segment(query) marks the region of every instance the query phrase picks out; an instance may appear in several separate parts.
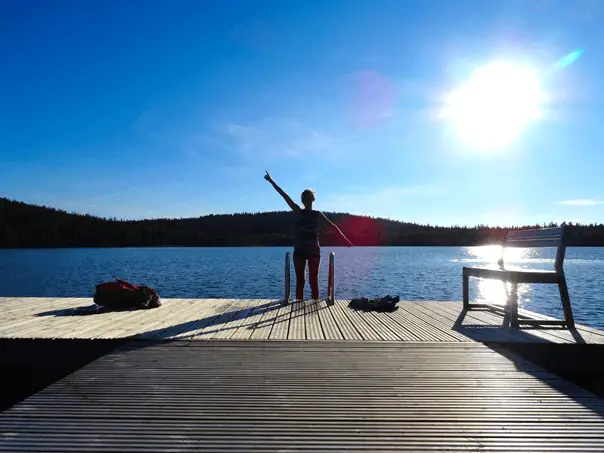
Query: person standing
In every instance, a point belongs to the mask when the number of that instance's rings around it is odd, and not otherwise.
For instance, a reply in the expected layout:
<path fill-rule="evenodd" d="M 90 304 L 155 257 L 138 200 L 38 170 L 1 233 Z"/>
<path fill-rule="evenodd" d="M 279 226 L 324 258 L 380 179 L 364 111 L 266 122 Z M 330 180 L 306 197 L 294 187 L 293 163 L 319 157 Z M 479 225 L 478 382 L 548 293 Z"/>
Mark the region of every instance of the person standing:
<path fill-rule="evenodd" d="M 296 277 L 296 300 L 304 300 L 305 273 L 307 261 L 309 272 L 309 281 L 311 289 L 311 296 L 313 300 L 319 300 L 318 277 L 321 256 L 319 238 L 321 228 L 325 226 L 332 227 L 342 236 L 349 246 L 353 246 L 352 242 L 344 235 L 342 231 L 321 212 L 314 209 L 315 192 L 310 189 L 304 190 L 301 195 L 302 208 L 289 197 L 274 181 L 267 171 L 265 178 L 283 198 L 291 209 L 297 214 L 296 228 L 293 258 Z"/>

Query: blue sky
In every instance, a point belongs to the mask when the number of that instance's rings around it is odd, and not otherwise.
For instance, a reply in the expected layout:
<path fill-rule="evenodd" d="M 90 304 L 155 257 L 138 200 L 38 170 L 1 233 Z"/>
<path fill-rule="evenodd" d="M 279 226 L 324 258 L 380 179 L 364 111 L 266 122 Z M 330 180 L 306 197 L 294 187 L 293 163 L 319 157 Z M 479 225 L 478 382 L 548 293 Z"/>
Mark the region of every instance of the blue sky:
<path fill-rule="evenodd" d="M 601 222 L 604 215 L 603 96 L 604 1 L 350 1 L 122 1 L 69 1 L 57 2 L 8 0 L 0 4 L 0 195 L 72 211 L 119 218 L 189 217 L 215 213 L 248 212 L 286 209 L 285 204 L 263 179 L 265 169 L 295 199 L 306 186 L 317 190 L 317 209 L 372 215 L 430 224 L 516 224 L 555 221 Z M 530 123 L 510 146 L 490 151 L 477 150 L 459 138 L 438 114 L 448 93 L 466 80 L 473 69 L 498 58 L 529 65 L 542 73 L 577 48 L 584 52 L 575 62 L 542 78 L 542 91 L 547 94 L 542 117 Z"/>

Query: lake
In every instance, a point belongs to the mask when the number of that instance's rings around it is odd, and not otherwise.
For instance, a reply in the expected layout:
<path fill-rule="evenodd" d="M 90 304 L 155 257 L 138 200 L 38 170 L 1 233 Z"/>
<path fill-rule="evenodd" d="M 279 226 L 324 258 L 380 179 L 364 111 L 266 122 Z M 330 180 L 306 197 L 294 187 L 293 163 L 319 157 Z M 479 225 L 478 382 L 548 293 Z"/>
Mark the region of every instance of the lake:
<path fill-rule="evenodd" d="M 27 297 L 92 297 L 95 284 L 118 277 L 132 282 L 152 286 L 165 298 L 282 298 L 284 285 L 284 255 L 290 248 L 249 247 L 245 248 L 136 248 L 88 249 L 0 250 L 0 296 Z M 500 249 L 496 247 L 371 247 L 337 248 L 324 247 L 320 278 L 321 297 L 325 297 L 327 285 L 328 255 L 333 250 L 336 255 L 336 297 L 342 299 L 364 296 L 398 295 L 405 300 L 461 300 L 461 266 L 479 266 L 496 262 Z M 604 329 L 604 248 L 569 248 L 566 255 L 565 268 L 572 303 L 577 322 Z M 523 307 L 540 313 L 561 316 L 560 299 L 556 285 L 519 285 L 519 301 Z M 516 266 L 541 269 L 552 269 L 555 249 L 507 249 L 506 262 Z M 471 299 L 502 303 L 505 296 L 502 282 L 471 279 Z M 292 295 L 294 276 L 292 267 Z"/>

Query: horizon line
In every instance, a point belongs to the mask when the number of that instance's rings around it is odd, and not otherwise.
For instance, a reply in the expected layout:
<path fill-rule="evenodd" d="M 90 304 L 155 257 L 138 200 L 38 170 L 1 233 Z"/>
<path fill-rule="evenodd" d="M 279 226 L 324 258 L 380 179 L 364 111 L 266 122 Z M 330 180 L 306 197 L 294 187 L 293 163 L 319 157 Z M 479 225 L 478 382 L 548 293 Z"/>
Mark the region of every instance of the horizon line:
<path fill-rule="evenodd" d="M 365 214 L 354 214 L 345 212 L 323 211 L 328 214 L 335 215 L 339 215 L 380 220 L 397 223 L 413 225 L 426 228 L 449 228 L 482 229 L 518 229 L 534 227 L 542 228 L 557 227 L 564 225 L 587 227 L 591 226 L 602 227 L 603 223 L 598 224 L 594 223 L 588 224 L 578 223 L 570 221 L 566 222 L 551 221 L 547 222 L 530 224 L 505 226 L 496 225 L 476 224 L 472 226 L 466 225 L 435 225 L 428 223 L 419 223 L 393 219 L 384 217 L 378 217 Z M 129 218 L 105 217 L 87 213 L 76 212 L 50 206 L 24 202 L 19 200 L 10 199 L 6 197 L 0 197 L 0 201 L 5 200 L 12 203 L 19 203 L 36 208 L 52 210 L 70 215 L 79 216 L 86 216 L 105 221 L 132 222 L 159 221 L 163 220 L 168 221 L 199 219 L 206 217 L 223 216 L 260 215 L 264 214 L 293 213 L 293 211 L 282 210 L 276 211 L 268 211 L 225 213 L 214 213 L 202 215 L 195 217 L 173 217 L 139 218 L 141 219 Z"/>

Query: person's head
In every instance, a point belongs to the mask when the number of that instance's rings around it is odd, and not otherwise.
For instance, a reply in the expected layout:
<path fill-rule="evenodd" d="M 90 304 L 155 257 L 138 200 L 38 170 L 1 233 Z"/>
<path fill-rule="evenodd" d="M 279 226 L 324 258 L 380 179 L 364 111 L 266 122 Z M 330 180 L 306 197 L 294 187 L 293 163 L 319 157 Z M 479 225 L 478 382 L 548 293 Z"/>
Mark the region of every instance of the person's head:
<path fill-rule="evenodd" d="M 306 209 L 311 209 L 315 200 L 315 192 L 311 189 L 307 189 L 302 192 L 301 196 L 301 200 L 303 204 Z"/>

